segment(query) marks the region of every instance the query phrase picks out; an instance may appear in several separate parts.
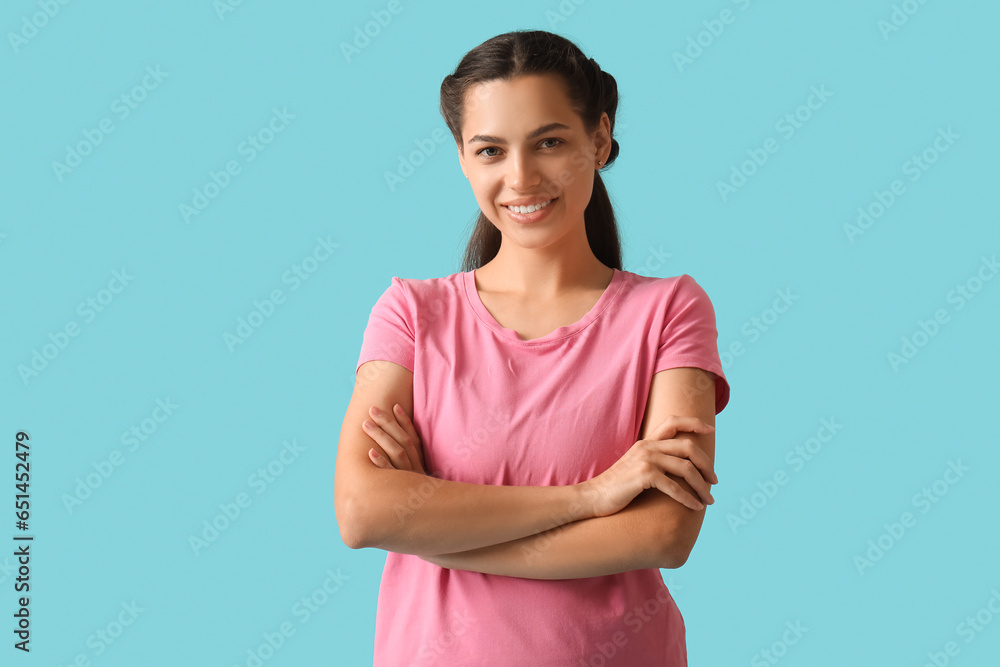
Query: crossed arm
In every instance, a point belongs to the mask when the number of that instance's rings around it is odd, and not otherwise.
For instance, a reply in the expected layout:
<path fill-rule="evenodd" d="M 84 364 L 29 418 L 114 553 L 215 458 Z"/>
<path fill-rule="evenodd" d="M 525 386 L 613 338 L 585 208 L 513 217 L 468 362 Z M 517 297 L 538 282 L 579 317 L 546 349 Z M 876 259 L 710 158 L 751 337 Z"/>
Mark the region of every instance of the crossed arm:
<path fill-rule="evenodd" d="M 687 515 L 688 526 L 697 518 L 699 530 L 704 510 L 696 511 L 683 506 L 655 488 L 643 492 L 625 508 L 612 515 L 579 520 L 524 538 L 466 551 L 421 557 L 444 568 L 535 579 L 566 579 L 601 576 L 639 569 L 679 567 L 684 562 L 679 554 L 685 523 L 677 514 Z M 674 539 L 670 535 L 671 524 L 675 530 Z"/>
<path fill-rule="evenodd" d="M 705 510 L 694 510 L 654 488 L 642 492 L 625 508 L 609 516 L 581 519 L 521 538 L 463 551 L 420 557 L 441 567 L 532 579 L 564 579 L 600 576 L 638 569 L 680 567 L 686 562 L 701 529 Z M 653 376 L 640 436 L 644 440 L 652 428 L 671 415 L 696 417 L 714 426 L 715 408 L 715 379 L 711 373 L 697 368 L 683 367 L 661 371 Z M 684 434 L 694 439 L 714 463 L 715 431 L 708 434 Z M 667 474 L 673 481 L 697 497 L 697 493 L 683 478 Z"/>

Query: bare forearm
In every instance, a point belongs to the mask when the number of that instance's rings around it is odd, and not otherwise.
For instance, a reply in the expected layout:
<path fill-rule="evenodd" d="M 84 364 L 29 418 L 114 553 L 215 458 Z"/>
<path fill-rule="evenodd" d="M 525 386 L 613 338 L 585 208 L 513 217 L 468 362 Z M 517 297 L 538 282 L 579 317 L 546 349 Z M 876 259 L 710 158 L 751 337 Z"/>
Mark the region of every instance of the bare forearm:
<path fill-rule="evenodd" d="M 361 534 L 358 546 L 423 556 L 466 551 L 520 539 L 588 516 L 580 486 L 495 486 L 449 481 L 408 471 L 371 468 L 369 479 L 360 487 L 366 490 L 364 497 L 354 499 L 352 515 L 355 527 Z"/>
<path fill-rule="evenodd" d="M 610 516 L 586 518 L 531 536 L 496 545 L 461 552 L 436 555 L 425 559 L 446 568 L 533 579 L 566 579 L 601 576 L 639 569 L 673 567 L 663 553 L 669 553 L 655 527 L 662 516 L 662 505 L 652 501 L 652 492 L 646 492 L 625 508 Z"/>

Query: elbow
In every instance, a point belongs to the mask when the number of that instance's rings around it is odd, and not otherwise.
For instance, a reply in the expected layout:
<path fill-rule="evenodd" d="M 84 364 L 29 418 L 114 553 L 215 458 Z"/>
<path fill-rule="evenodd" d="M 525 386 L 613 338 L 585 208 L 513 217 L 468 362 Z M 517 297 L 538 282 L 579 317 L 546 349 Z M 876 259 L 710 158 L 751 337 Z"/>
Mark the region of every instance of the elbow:
<path fill-rule="evenodd" d="M 694 545 L 673 545 L 673 549 L 669 549 L 664 560 L 666 564 L 663 569 L 676 569 L 682 567 L 687 561 L 693 546 Z"/>
<path fill-rule="evenodd" d="M 686 563 L 699 535 L 700 529 L 700 520 L 698 526 L 689 523 L 679 522 L 675 524 L 661 536 L 659 543 L 661 547 L 659 557 L 662 569 L 676 569 L 681 567 Z"/>
<path fill-rule="evenodd" d="M 335 504 L 335 515 L 341 538 L 345 545 L 351 549 L 357 549 L 366 548 L 369 544 L 368 537 L 364 528 L 365 522 L 357 502 L 353 498 L 339 499 Z"/>
<path fill-rule="evenodd" d="M 686 563 L 692 549 L 693 545 L 680 544 L 676 542 L 669 542 L 660 550 L 658 567 L 661 569 L 676 569 L 681 567 Z"/>
<path fill-rule="evenodd" d="M 392 489 L 377 484 L 370 478 L 366 477 L 340 487 L 335 487 L 335 514 L 342 541 L 350 549 L 375 548 L 384 548 L 387 541 L 392 537 L 393 525 L 391 520 L 393 512 L 390 498 Z"/>
<path fill-rule="evenodd" d="M 338 525 L 340 526 L 340 533 L 343 543 L 349 548 L 354 550 L 364 548 L 365 544 L 363 538 L 357 533 L 346 529 L 345 526 L 338 521 Z"/>

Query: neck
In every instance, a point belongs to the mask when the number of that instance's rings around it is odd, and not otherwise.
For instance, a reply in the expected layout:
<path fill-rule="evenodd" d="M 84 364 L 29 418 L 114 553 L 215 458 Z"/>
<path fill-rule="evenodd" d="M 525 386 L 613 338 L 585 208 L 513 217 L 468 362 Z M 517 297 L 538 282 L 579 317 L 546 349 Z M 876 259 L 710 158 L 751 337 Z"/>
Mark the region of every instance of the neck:
<path fill-rule="evenodd" d="M 497 255 L 477 271 L 477 275 L 498 291 L 541 299 L 554 298 L 569 292 L 594 289 L 605 290 L 613 276 L 613 270 L 599 261 L 593 253 L 584 234 L 575 237 L 559 247 L 527 248 L 502 242 Z"/>

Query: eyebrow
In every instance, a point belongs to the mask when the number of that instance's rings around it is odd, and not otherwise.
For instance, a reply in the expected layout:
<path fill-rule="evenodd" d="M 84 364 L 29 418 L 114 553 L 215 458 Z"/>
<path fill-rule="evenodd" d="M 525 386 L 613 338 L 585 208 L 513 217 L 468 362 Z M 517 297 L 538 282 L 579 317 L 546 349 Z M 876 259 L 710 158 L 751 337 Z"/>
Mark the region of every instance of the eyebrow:
<path fill-rule="evenodd" d="M 540 127 L 528 134 L 526 139 L 530 140 L 554 130 L 570 130 L 570 127 L 562 123 L 555 122 Z M 480 142 L 493 143 L 503 145 L 507 145 L 507 141 L 497 136 L 477 134 L 468 140 L 467 145 L 476 142 Z"/>

